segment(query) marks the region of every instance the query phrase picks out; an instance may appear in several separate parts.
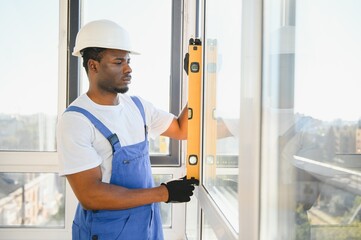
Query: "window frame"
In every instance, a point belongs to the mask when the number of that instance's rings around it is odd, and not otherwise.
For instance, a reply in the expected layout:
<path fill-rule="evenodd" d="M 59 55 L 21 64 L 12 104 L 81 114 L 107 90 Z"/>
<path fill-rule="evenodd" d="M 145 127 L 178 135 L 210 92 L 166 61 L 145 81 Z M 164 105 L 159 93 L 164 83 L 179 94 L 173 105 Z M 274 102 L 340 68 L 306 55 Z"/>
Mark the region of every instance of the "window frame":
<path fill-rule="evenodd" d="M 177 116 L 182 109 L 181 101 L 182 91 L 182 76 L 183 72 L 182 55 L 183 50 L 182 47 L 183 21 L 183 0 L 172 0 L 171 47 L 171 57 L 170 82 L 169 97 L 170 95 L 169 111 Z M 71 52 L 75 45 L 76 35 L 81 25 L 81 15 L 82 11 L 81 6 L 81 0 L 75 0 L 73 1 L 69 1 L 69 34 L 68 39 L 69 45 L 67 50 L 68 54 L 67 98 L 67 106 L 79 96 L 80 88 L 80 70 L 81 64 L 78 58 L 71 55 Z M 152 166 L 161 167 L 180 167 L 181 165 L 180 157 L 181 147 L 181 142 L 176 140 L 169 139 L 169 155 L 151 155 L 150 158 Z"/>
<path fill-rule="evenodd" d="M 59 1 L 59 30 L 58 97 L 58 117 L 62 114 L 66 108 L 79 94 L 80 85 L 79 82 L 79 60 L 71 55 L 75 42 L 76 35 L 80 27 L 81 7 L 81 0 Z M 183 70 L 182 58 L 183 8 L 183 0 L 172 0 L 172 40 L 170 90 L 170 111 L 177 116 L 182 107 L 181 105 Z M 65 224 L 63 228 L 0 228 L 0 240 L 23 239 L 45 239 L 54 240 L 71 238 L 72 220 L 78 202 L 68 182 L 66 180 L 65 193 Z M 0 164 L 3 172 L 16 172 L 20 173 L 33 172 L 58 173 L 58 156 L 56 151 L 52 152 L 14 152 L 0 151 L 0 156 L 2 160 Z M 184 171 L 181 167 L 181 142 L 170 140 L 170 154 L 166 156 L 151 156 L 154 174 L 172 174 L 174 177 L 182 175 Z M 163 229 L 165 236 L 175 236 L 182 237 L 184 234 L 184 220 L 179 223 L 179 219 L 184 219 L 184 204 L 172 206 L 172 227 Z M 171 168 L 164 168 L 168 166 Z"/>
<path fill-rule="evenodd" d="M 198 205 L 198 216 L 197 225 L 198 231 L 203 231 L 203 226 L 206 219 L 218 239 L 259 239 L 260 205 L 260 175 L 261 127 L 261 104 L 262 76 L 261 72 L 262 66 L 262 20 L 263 0 L 242 0 L 241 43 L 241 77 L 240 116 L 248 116 L 246 117 L 241 117 L 239 122 L 240 130 L 239 148 L 238 177 L 238 198 L 239 234 L 235 231 L 227 219 L 208 192 L 204 185 L 200 185 L 197 193 Z M 207 1 L 201 0 L 201 21 L 202 31 L 201 36 L 205 40 L 205 12 Z M 202 239 L 202 233 L 198 234 L 197 239 Z M 205 159 L 202 157 L 202 163 Z"/>
<path fill-rule="evenodd" d="M 66 181 L 64 196 L 65 206 L 64 227 L 57 228 L 57 227 L 46 228 L 40 227 L 8 227 L 0 228 L 0 240 L 25 239 L 23 240 L 32 239 L 47 239 L 52 240 L 67 239 L 71 239 L 71 224 L 72 222 L 67 219 L 72 219 L 76 206 L 77 201 L 68 182 Z M 44 173 L 58 173 L 58 156 L 56 151 L 52 152 L 44 152 L 24 151 L 20 152 L 12 151 L 0 151 L 1 164 L 0 162 L 1 172 L 25 173 L 29 172 Z M 64 111 L 66 104 L 66 82 L 62 80 L 67 78 L 67 60 L 66 47 L 68 33 L 67 32 L 67 14 L 69 5 L 67 1 L 60 1 L 58 10 L 59 12 L 59 27 L 58 72 L 58 115 Z"/>

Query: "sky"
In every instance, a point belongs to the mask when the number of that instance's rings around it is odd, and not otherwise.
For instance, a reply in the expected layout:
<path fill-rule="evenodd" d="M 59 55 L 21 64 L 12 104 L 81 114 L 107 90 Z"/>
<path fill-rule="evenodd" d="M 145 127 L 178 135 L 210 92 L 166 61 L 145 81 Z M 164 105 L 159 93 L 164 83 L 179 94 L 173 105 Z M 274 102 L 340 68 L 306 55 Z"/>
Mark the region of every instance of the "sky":
<path fill-rule="evenodd" d="M 58 60 L 59 28 L 59 0 L 13 0 L 5 1 L 1 0 L 0 15 L 0 28 L 2 32 L 0 40 L 1 46 L 5 46 L 2 50 L 0 61 L 0 113 L 11 114 L 31 114 L 42 112 L 57 115 L 58 89 Z M 92 20 L 104 18 L 118 22 L 130 32 L 133 48 L 142 54 L 138 56 L 132 55 L 131 66 L 133 70 L 129 94 L 139 95 L 165 110 L 169 110 L 169 105 L 170 53 L 171 1 L 165 0 L 140 1 L 143 8 L 139 8 L 139 0 L 136 4 L 129 0 L 106 0 L 100 1 L 88 0 L 82 4 L 84 15 L 82 20 L 84 24 Z M 84 79 L 85 87 L 81 92 L 85 92 L 87 85 L 87 79 Z M 81 71 L 84 76 L 85 71 L 82 67 Z M 110 7 L 105 7 L 105 2 Z"/>
<path fill-rule="evenodd" d="M 361 0 L 304 0 L 297 1 L 295 41 L 295 111 L 323 120 L 329 120 L 340 118 L 347 120 L 357 120 L 361 115 L 358 111 L 358 104 L 361 100 L 361 32 L 360 28 L 361 20 Z M 58 48 L 59 2 L 55 0 L 12 0 L 2 1 L 0 12 L 0 20 L 2 55 L 0 59 L 0 113 L 13 114 L 29 114 L 39 112 L 57 114 Z M 134 48 L 143 54 L 139 56 L 132 56 L 133 79 L 129 93 L 142 96 L 161 108 L 168 110 L 169 95 L 170 61 L 169 57 L 170 45 L 170 0 L 143 0 L 140 7 L 131 0 L 88 0 L 83 4 L 84 10 L 83 22 L 103 18 L 114 20 L 120 23 L 130 32 Z M 222 116 L 235 117 L 239 116 L 239 110 L 228 106 L 240 93 L 240 61 L 235 53 L 240 52 L 240 36 L 233 34 L 232 28 L 228 27 L 230 22 L 241 20 L 232 18 L 235 14 L 217 15 L 224 4 L 219 4 L 216 12 L 209 9 L 208 29 L 208 38 L 218 38 L 217 108 Z"/>
<path fill-rule="evenodd" d="M 105 0 L 101 1 L 97 0 L 88 0 L 83 2 L 83 23 L 99 19 L 108 19 L 116 22 L 125 28 L 130 34 L 133 48 L 141 55 L 131 55 L 132 78 L 132 82 L 130 86 L 129 94 L 140 96 L 151 102 L 156 106 L 167 111 L 169 110 L 169 87 L 170 77 L 171 25 L 171 1 L 167 0 L 136 0 Z M 84 70 L 82 70 L 84 76 Z"/>
<path fill-rule="evenodd" d="M 341 118 L 345 120 L 358 120 L 361 116 L 361 111 L 359 107 L 361 100 L 361 17 L 360 13 L 361 9 L 361 1 L 355 0 L 305 0 L 301 1 L 297 1 L 296 23 L 295 52 L 296 69 L 295 70 L 295 112 L 304 113 L 315 118 L 326 120 L 331 120 Z"/>
<path fill-rule="evenodd" d="M 1 33 L 0 44 L 2 48 L 0 62 L 0 113 L 12 114 L 16 113 L 29 114 L 40 111 L 41 112 L 45 111 L 51 113 L 57 113 L 57 86 L 58 76 L 57 72 L 58 36 L 58 2 L 45 0 L 28 1 L 24 0 L 13 0 L 11 1 L 2 1 L 0 9 L 0 25 Z M 34 8 L 34 12 L 29 10 Z"/>

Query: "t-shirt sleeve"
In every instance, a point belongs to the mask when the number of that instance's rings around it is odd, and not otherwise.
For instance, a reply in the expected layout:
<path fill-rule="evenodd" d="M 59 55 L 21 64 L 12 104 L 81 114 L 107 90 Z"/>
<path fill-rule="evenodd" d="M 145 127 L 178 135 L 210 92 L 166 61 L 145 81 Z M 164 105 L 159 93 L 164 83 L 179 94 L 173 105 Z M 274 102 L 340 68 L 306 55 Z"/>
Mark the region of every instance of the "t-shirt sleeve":
<path fill-rule="evenodd" d="M 171 123 L 175 117 L 176 116 L 168 112 L 155 107 L 153 104 L 141 98 L 139 98 L 141 101 L 145 110 L 146 115 L 146 119 L 148 127 L 148 131 L 149 137 L 154 138 L 160 135 L 168 129 Z"/>
<path fill-rule="evenodd" d="M 59 175 L 62 176 L 79 172 L 99 166 L 102 161 L 98 154 L 92 146 L 95 134 L 94 129 L 91 124 L 81 113 L 71 112 L 66 112 L 59 118 L 57 126 L 57 145 L 59 161 Z"/>

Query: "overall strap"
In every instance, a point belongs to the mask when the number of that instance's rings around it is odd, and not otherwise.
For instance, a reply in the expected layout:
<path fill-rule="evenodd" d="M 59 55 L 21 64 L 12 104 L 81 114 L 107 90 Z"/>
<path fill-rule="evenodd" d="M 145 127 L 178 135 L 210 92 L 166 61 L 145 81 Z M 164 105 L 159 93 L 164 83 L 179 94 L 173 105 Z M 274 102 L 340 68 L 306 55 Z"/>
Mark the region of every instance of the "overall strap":
<path fill-rule="evenodd" d="M 135 96 L 131 96 L 131 98 L 138 108 L 142 116 L 143 121 L 144 125 L 145 132 L 146 136 L 148 132 L 148 128 L 146 124 L 145 112 L 142 104 L 139 99 Z"/>
<path fill-rule="evenodd" d="M 74 106 L 70 106 L 64 111 L 66 112 L 73 111 L 81 113 L 91 121 L 92 123 L 102 134 L 110 143 L 112 145 L 113 153 L 115 150 L 115 144 L 119 143 L 119 140 L 116 134 L 111 132 L 105 125 L 92 114 L 88 111 L 80 107 Z"/>

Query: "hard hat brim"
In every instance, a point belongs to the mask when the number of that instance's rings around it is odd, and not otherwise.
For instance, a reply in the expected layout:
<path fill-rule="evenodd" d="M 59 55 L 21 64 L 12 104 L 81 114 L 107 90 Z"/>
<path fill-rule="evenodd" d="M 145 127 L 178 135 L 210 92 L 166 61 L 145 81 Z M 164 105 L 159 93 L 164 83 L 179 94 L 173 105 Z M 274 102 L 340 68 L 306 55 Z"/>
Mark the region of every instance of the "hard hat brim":
<path fill-rule="evenodd" d="M 112 48 L 105 48 L 108 49 L 114 49 L 126 51 L 130 54 L 133 55 L 141 55 L 141 53 L 133 51 L 126 50 L 122 49 Z M 80 50 L 75 50 L 74 48 L 74 52 L 73 50 L 72 55 L 78 57 L 82 57 L 81 53 L 81 50 L 85 49 L 86 48 L 83 48 Z"/>

